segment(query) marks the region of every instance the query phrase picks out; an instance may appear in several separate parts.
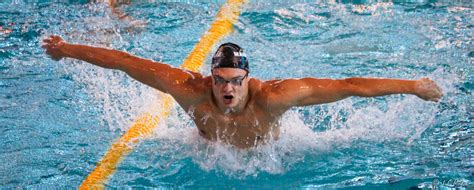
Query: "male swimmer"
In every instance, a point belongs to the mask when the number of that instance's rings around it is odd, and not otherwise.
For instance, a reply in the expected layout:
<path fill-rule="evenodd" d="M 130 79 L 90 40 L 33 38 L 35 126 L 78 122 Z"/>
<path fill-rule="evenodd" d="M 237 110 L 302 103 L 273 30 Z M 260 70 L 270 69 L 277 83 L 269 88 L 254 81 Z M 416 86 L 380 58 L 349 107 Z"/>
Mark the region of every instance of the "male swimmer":
<path fill-rule="evenodd" d="M 199 73 L 189 71 L 134 56 L 125 52 L 97 47 L 68 43 L 58 36 L 51 36 L 44 41 L 43 47 L 53 60 L 57 60 L 66 57 L 82 60 L 104 68 L 121 70 L 133 78 L 160 91 L 170 94 L 186 112 L 190 115 L 197 127 L 201 136 L 212 141 L 218 141 L 230 144 L 240 148 L 248 148 L 265 142 L 271 139 L 277 140 L 279 133 L 279 120 L 286 111 L 295 106 L 304 106 L 334 102 L 352 96 L 371 97 L 395 94 L 411 94 L 428 101 L 438 101 L 442 95 L 441 89 L 432 80 L 425 78 L 414 80 L 368 78 L 326 79 L 311 78 L 291 79 L 283 79 L 264 81 L 249 77 L 249 62 L 242 49 L 238 45 L 230 43 L 222 44 L 217 50 L 212 59 L 211 76 L 204 76 Z"/>

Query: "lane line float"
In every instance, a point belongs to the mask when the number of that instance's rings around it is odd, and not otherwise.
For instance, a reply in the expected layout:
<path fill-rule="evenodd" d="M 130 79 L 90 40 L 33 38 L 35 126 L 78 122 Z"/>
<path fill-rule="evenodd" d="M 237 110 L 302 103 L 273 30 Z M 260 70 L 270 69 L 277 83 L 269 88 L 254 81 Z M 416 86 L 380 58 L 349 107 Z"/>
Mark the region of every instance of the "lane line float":
<path fill-rule="evenodd" d="M 111 175 L 115 172 L 117 165 L 121 162 L 122 158 L 132 151 L 134 146 L 143 139 L 151 135 L 161 119 L 168 117 L 174 104 L 173 98 L 170 95 L 159 92 L 162 96 L 161 104 L 157 105 L 153 110 L 139 117 L 125 134 L 114 143 L 112 145 L 92 172 L 88 175 L 79 188 L 80 190 L 91 189 L 104 189 L 104 185 Z M 238 19 L 242 6 L 246 0 L 228 0 L 220 9 L 215 18 L 210 28 L 201 38 L 192 51 L 184 61 L 181 68 L 196 72 L 201 68 L 207 56 L 215 43 L 232 32 L 233 25 Z"/>

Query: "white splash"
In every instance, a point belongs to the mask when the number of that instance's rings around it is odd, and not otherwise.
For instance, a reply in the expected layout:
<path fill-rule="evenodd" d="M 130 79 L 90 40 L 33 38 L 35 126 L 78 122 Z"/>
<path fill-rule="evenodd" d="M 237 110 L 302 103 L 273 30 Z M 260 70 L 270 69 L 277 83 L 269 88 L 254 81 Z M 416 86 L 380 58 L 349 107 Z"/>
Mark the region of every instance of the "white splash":
<path fill-rule="evenodd" d="M 229 176 L 240 178 L 247 176 L 256 176 L 262 172 L 273 174 L 285 173 L 296 163 L 300 162 L 308 155 L 316 155 L 327 152 L 340 147 L 347 147 L 357 140 L 371 141 L 375 143 L 396 140 L 409 144 L 418 138 L 424 130 L 433 124 L 437 106 L 433 103 L 427 103 L 414 96 L 409 97 L 388 98 L 387 111 L 382 111 L 372 104 L 359 108 L 353 108 L 353 102 L 349 99 L 335 104 L 323 105 L 328 108 L 323 117 L 330 117 L 331 121 L 327 129 L 321 132 L 316 132 L 314 128 L 317 121 L 311 121 L 307 118 L 303 118 L 297 111 L 293 110 L 286 113 L 281 120 L 281 132 L 280 139 L 265 145 L 261 145 L 247 150 L 238 149 L 218 142 L 210 142 L 200 137 L 198 131 L 187 116 L 175 113 L 165 122 L 159 125 L 153 140 L 167 142 L 172 146 L 160 150 L 160 154 L 182 155 L 176 157 L 190 158 L 204 170 L 208 171 L 215 170 L 222 172 Z M 347 120 L 343 122 L 337 114 L 342 110 L 348 111 Z M 184 112 L 180 108 L 173 112 Z M 177 154 L 176 150 L 186 150 Z M 309 107 L 304 109 L 313 109 Z"/>

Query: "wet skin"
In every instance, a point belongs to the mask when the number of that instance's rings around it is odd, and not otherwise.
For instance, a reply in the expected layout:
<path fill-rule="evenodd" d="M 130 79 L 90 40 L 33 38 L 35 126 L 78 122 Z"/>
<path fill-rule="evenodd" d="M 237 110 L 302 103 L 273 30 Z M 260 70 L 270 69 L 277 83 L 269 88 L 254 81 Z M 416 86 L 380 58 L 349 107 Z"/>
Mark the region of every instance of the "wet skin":
<path fill-rule="evenodd" d="M 201 136 L 209 140 L 216 141 L 221 141 L 242 148 L 250 147 L 272 139 L 277 139 L 279 134 L 278 120 L 283 112 L 270 112 L 264 102 L 264 96 L 262 89 L 262 82 L 254 78 L 248 79 L 244 79 L 242 86 L 238 85 L 233 85 L 229 83 L 216 85 L 212 77 L 209 76 L 195 82 L 199 83 L 203 82 L 201 90 L 206 94 L 201 100 L 190 104 L 181 104 L 179 100 L 180 105 L 185 109 L 195 122 Z M 242 76 L 241 73 L 245 73 L 245 71 L 238 69 L 223 68 L 214 70 L 213 74 L 223 76 L 222 78 L 233 78 L 236 76 Z M 233 97 L 226 100 L 225 96 L 231 96 Z"/>
<path fill-rule="evenodd" d="M 369 78 L 324 79 L 312 78 L 290 79 L 263 81 L 246 76 L 247 72 L 241 69 L 233 68 L 217 68 L 212 71 L 212 76 L 204 76 L 198 73 L 172 67 L 165 64 L 137 57 L 124 52 L 103 48 L 67 43 L 58 36 L 52 36 L 45 39 L 42 47 L 52 59 L 59 60 L 65 57 L 79 59 L 104 68 L 121 70 L 133 78 L 160 91 L 170 94 L 191 117 L 199 130 L 200 135 L 208 140 L 221 142 L 233 145 L 240 148 L 246 148 L 267 142 L 271 139 L 277 139 L 279 135 L 279 118 L 289 109 L 296 106 L 304 106 L 334 102 L 351 96 L 370 97 L 394 94 L 412 94 L 428 101 L 438 101 L 442 95 L 441 89 L 432 80 L 425 78 L 413 80 Z M 240 84 L 235 83 L 236 79 L 243 79 Z"/>

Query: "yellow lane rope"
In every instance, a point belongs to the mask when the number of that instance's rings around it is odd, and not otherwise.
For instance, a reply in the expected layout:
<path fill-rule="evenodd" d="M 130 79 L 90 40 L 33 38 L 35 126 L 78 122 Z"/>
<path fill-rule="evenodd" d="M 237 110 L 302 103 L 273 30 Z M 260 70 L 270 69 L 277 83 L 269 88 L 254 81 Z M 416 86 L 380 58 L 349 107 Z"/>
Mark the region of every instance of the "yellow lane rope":
<path fill-rule="evenodd" d="M 117 166 L 125 155 L 127 155 L 140 140 L 151 135 L 161 119 L 168 117 L 171 111 L 174 102 L 172 97 L 168 95 L 164 95 L 161 102 L 161 112 L 153 111 L 138 118 L 128 131 L 112 145 L 100 162 L 98 163 L 96 167 L 83 182 L 79 189 L 104 189 L 104 184 L 114 172 Z M 233 24 L 236 22 L 239 16 L 241 8 L 245 0 L 228 0 L 221 8 L 216 16 L 214 21 L 211 25 L 210 29 L 203 35 L 192 51 L 184 61 L 181 68 L 197 72 L 203 64 L 207 55 L 210 51 L 214 44 L 227 35 L 231 33 Z M 157 111 L 160 107 L 156 107 Z"/>

